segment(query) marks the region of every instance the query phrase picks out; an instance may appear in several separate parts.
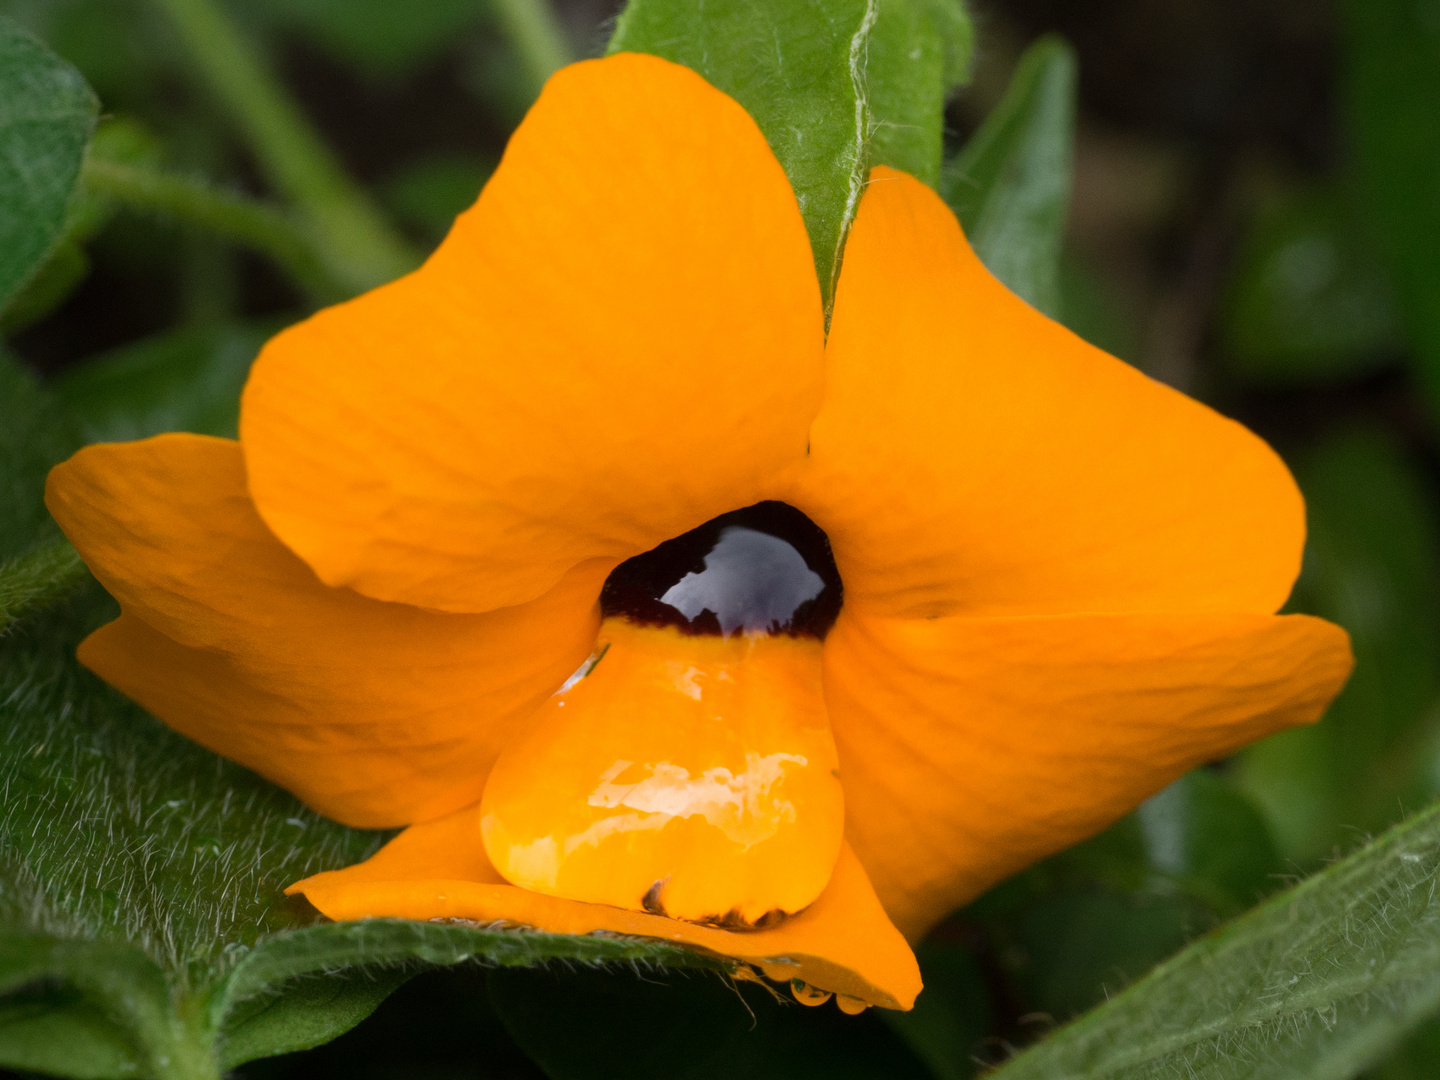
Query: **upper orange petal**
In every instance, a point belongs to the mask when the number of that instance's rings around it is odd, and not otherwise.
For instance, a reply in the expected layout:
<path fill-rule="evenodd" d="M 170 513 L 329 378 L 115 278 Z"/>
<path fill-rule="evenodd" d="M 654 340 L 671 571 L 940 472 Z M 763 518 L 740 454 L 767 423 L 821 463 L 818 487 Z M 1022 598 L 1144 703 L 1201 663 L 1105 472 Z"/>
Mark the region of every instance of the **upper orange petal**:
<path fill-rule="evenodd" d="M 98 630 L 80 646 L 81 661 L 181 733 L 283 785 L 322 814 L 359 827 L 393 826 L 440 815 L 476 800 L 513 724 L 533 712 L 589 654 L 598 625 L 597 597 L 605 566 L 582 567 L 539 601 L 483 615 L 450 615 L 369 599 L 346 589 L 328 588 L 263 526 L 247 496 L 241 447 L 235 442 L 192 435 L 165 435 L 140 442 L 90 446 L 51 471 L 46 504 L 93 571 L 122 605 L 122 618 Z"/>
<path fill-rule="evenodd" d="M 602 931 L 648 937 L 699 948 L 754 965 L 774 980 L 799 979 L 821 989 L 889 1008 L 909 1009 L 921 987 L 918 965 L 906 942 L 886 917 L 863 869 L 847 846 L 842 849 L 829 885 L 812 905 L 773 928 L 739 933 L 600 904 L 573 901 L 532 892 L 505 883 L 490 864 L 481 841 L 479 810 L 473 807 L 440 820 L 411 827 L 362 864 L 317 875 L 291 886 L 286 892 L 303 894 L 323 913 L 336 920 L 386 916 L 416 919 L 456 918 L 485 923 L 500 921 L 557 933 L 586 934 Z"/>
<path fill-rule="evenodd" d="M 1352 667 L 1348 639 L 1340 628 L 1312 617 L 1235 614 L 1135 614 L 1015 618 L 910 620 L 858 616 L 846 608 L 825 642 L 825 686 L 847 804 L 847 835 L 893 921 L 913 940 L 950 911 L 1025 865 L 1093 834 L 1189 769 L 1281 728 L 1314 720 L 1339 690 Z"/>
<path fill-rule="evenodd" d="M 826 397 L 811 432 L 811 455 L 789 498 L 828 532 L 844 582 L 847 606 L 888 615 L 1015 614 L 1145 610 L 1274 612 L 1284 601 L 1298 571 L 1304 532 L 1303 503 L 1284 465 L 1259 437 L 1084 342 L 1013 295 L 986 270 L 969 247 L 954 216 L 931 189 L 903 173 L 877 167 L 862 199 L 846 248 L 827 349 Z"/>
<path fill-rule="evenodd" d="M 284 331 L 261 352 L 245 392 L 240 426 L 253 495 L 262 517 L 328 584 L 350 586 L 367 595 L 451 611 L 483 611 L 536 598 L 578 562 L 597 557 L 616 563 L 726 511 L 767 498 L 774 472 L 802 457 L 822 386 L 823 318 L 808 238 L 789 182 L 753 120 L 737 103 L 685 68 L 651 56 L 623 54 L 570 66 L 555 75 L 513 137 L 496 174 L 431 259 L 416 273 Z"/>

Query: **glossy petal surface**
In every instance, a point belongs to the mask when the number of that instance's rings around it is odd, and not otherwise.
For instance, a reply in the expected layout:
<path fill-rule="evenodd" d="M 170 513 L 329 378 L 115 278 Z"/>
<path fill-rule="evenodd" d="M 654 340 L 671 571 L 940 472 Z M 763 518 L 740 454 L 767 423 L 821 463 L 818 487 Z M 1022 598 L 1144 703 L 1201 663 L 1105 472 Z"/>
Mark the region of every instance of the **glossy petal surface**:
<path fill-rule="evenodd" d="M 1185 771 L 1277 730 L 1317 719 L 1351 671 L 1348 637 L 1334 625 L 1312 617 L 1211 614 L 1149 614 L 1028 618 L 906 620 L 859 616 L 846 610 L 826 640 L 825 689 L 846 792 L 847 835 L 896 925 L 914 940 L 947 913 L 1023 866 L 1093 834 Z"/>
<path fill-rule="evenodd" d="M 884 1007 L 909 1009 L 922 984 L 913 954 L 880 905 L 862 867 L 847 847 L 843 847 L 829 886 L 810 907 L 773 928 L 749 932 L 733 932 L 603 905 L 550 897 L 506 884 L 485 857 L 477 807 L 437 821 L 411 827 L 363 864 L 315 876 L 290 887 L 336 920 L 387 916 L 418 919 L 455 918 L 484 922 L 498 921 L 560 933 L 583 934 L 604 931 L 650 937 L 688 945 L 753 964 L 774 980 L 793 979 Z"/>
<path fill-rule="evenodd" d="M 482 800 L 482 828 L 491 863 L 511 882 L 538 892 L 696 921 L 759 924 L 768 916 L 799 911 L 812 903 L 828 883 L 843 840 L 845 803 L 822 693 L 822 644 L 812 637 L 781 634 L 689 635 L 673 627 L 641 626 L 624 617 L 604 620 L 597 641 L 598 662 L 585 676 L 544 703 L 507 744 L 492 772 Z"/>
<path fill-rule="evenodd" d="M 243 400 L 241 427 L 253 496 L 266 523 L 326 581 L 381 599 L 474 613 L 535 599 L 579 563 L 597 557 L 618 563 L 721 513 L 767 498 L 775 471 L 802 458 L 821 392 L 823 320 L 809 244 L 793 192 L 757 126 L 738 104 L 689 70 L 651 56 L 623 54 L 557 72 L 514 136 L 493 179 L 422 270 L 279 334 L 257 360 Z"/>
<path fill-rule="evenodd" d="M 967 244 L 953 215 L 934 192 L 907 175 L 877 167 L 861 202 L 847 245 L 827 349 L 825 403 L 812 428 L 811 456 L 787 499 L 811 516 L 829 535 L 844 582 L 847 606 L 875 614 L 914 616 L 1047 614 L 1152 610 L 1273 612 L 1284 602 L 1298 571 L 1304 532 L 1302 499 L 1282 462 L 1248 430 L 1087 344 L 1013 295 L 989 274 Z"/>
<path fill-rule="evenodd" d="M 183 734 L 273 780 L 328 816 L 358 827 L 396 826 L 450 812 L 480 797 L 486 775 L 514 725 L 534 711 L 590 652 L 598 622 L 597 598 L 605 567 L 582 568 L 539 601 L 485 615 L 450 615 L 377 601 L 325 585 L 265 528 L 247 497 L 241 448 L 235 442 L 192 435 L 166 435 L 136 443 L 95 445 L 52 471 L 46 503 L 96 575 L 121 604 L 123 614 L 81 644 L 81 661 Z"/>

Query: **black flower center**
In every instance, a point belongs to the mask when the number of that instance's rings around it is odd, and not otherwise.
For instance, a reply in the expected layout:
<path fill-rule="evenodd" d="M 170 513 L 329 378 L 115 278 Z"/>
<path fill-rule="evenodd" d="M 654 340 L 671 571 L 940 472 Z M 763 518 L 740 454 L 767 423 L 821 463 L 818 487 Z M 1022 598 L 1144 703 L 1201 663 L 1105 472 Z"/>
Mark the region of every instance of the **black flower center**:
<path fill-rule="evenodd" d="M 604 616 L 624 616 L 637 623 L 674 627 L 691 634 L 783 633 L 823 638 L 840 611 L 843 587 L 825 533 L 804 514 L 785 503 L 770 501 L 725 514 L 621 564 L 608 577 L 600 597 Z"/>

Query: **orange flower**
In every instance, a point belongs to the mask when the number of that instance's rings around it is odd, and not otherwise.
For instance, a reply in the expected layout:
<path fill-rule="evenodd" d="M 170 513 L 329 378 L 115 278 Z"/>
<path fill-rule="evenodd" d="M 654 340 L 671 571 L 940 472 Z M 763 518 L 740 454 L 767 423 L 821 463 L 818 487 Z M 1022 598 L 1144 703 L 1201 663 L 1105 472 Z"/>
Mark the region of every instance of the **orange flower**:
<path fill-rule="evenodd" d="M 280 333 L 258 358 L 245 393 L 239 443 L 184 434 L 85 449 L 51 473 L 49 507 L 123 611 L 80 646 L 83 662 L 181 732 L 275 780 L 321 812 L 357 827 L 411 826 L 368 862 L 295 884 L 326 915 L 494 920 L 562 932 L 620 931 L 692 944 L 814 988 L 810 998 L 908 1008 L 921 986 L 909 941 L 996 880 L 1099 829 L 1183 772 L 1267 733 L 1317 718 L 1351 667 L 1344 632 L 1312 617 L 1275 615 L 1299 570 L 1304 507 L 1286 468 L 1255 435 L 1086 344 L 1009 293 L 979 264 L 947 207 L 922 183 L 886 167 L 874 169 L 850 231 L 828 336 L 805 228 L 787 179 L 750 116 L 694 73 L 650 56 L 619 55 L 559 72 L 518 130 L 493 180 L 421 271 Z M 709 521 L 710 540 L 665 594 L 674 626 L 598 600 L 613 569 Z M 718 515 L 776 501 L 798 508 L 827 535 L 844 594 L 832 627 L 811 608 L 808 637 L 794 603 L 824 596 L 826 562 Z M 757 625 L 709 607 L 745 633 L 698 635 L 709 588 L 746 559 L 773 562 L 786 600 Z"/>

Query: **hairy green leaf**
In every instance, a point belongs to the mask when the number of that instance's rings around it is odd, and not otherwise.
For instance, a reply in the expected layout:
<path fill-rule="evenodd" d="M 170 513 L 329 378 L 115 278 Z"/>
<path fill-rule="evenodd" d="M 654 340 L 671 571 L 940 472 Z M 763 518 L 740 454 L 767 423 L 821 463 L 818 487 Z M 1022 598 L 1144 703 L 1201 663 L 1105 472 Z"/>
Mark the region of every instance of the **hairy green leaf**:
<path fill-rule="evenodd" d="M 702 5 L 680 0 L 633 0 L 619 19 L 609 50 L 649 52 L 690 67 L 739 102 L 754 117 L 791 181 L 808 229 L 825 304 L 830 305 L 846 234 L 871 164 L 883 162 L 933 182 L 939 162 L 942 105 L 945 94 L 968 66 L 969 25 L 961 9 L 944 0 L 712 0 Z"/>
<path fill-rule="evenodd" d="M 1394 829 L 1358 853 L 1277 896 L 1181 952 L 1132 987 L 991 1074 L 997 1080 L 1127 1080 L 1174 1075 L 1206 1080 L 1345 1080 L 1379 1057 L 1440 1005 L 1440 901 L 1433 886 L 1440 869 L 1440 806 Z"/>
<path fill-rule="evenodd" d="M 1433 136 L 1440 113 L 1440 21 L 1433 3 L 1420 0 L 1348 0 L 1340 5 L 1345 27 L 1346 93 L 1369 210 L 1379 230 L 1389 260 L 1418 363 L 1418 373 L 1431 394 L 1432 409 L 1440 408 L 1440 266 L 1436 238 L 1440 236 L 1440 141 Z"/>
<path fill-rule="evenodd" d="M 80 74 L 10 20 L 0 17 L 0 311 L 47 258 L 65 223 L 66 206 L 76 182 L 87 141 L 94 126 L 99 105 Z"/>
<path fill-rule="evenodd" d="M 405 975 L 423 966 L 568 962 L 726 966 L 664 943 L 603 935 L 576 937 L 472 926 L 388 920 L 327 924 L 302 901 L 284 898 L 283 887 L 303 876 L 357 862 L 373 851 L 385 835 L 348 829 L 313 814 L 287 794 L 166 729 L 77 666 L 72 650 L 85 631 L 113 613 L 113 603 L 92 585 L 71 604 L 25 622 L 0 643 L 0 786 L 0 994 L 59 987 L 80 996 L 84 1010 L 51 1010 L 49 1028 L 92 1024 L 96 1009 L 130 1040 L 144 1071 L 157 1076 L 206 1076 L 250 1057 L 313 1044 L 358 1022 Z M 16 1059 L 34 1039 L 20 1027 L 12 1041 L 0 1025 L 0 1062 Z M 69 1067 L 65 1075 L 100 1075 L 94 1061 Z"/>
<path fill-rule="evenodd" d="M 0 563 L 0 633 L 27 612 L 59 599 L 86 579 L 88 574 L 78 554 L 67 541 L 61 539 L 39 545 L 25 554 Z"/>
<path fill-rule="evenodd" d="M 1034 43 L 1023 55 L 1004 98 L 961 152 L 946 165 L 939 190 L 958 215 L 977 254 L 996 277 L 1037 308 L 1055 317 L 1059 314 L 1059 275 L 1061 247 L 1072 183 L 1077 67 L 1073 50 L 1061 39 L 1050 35 Z"/>

